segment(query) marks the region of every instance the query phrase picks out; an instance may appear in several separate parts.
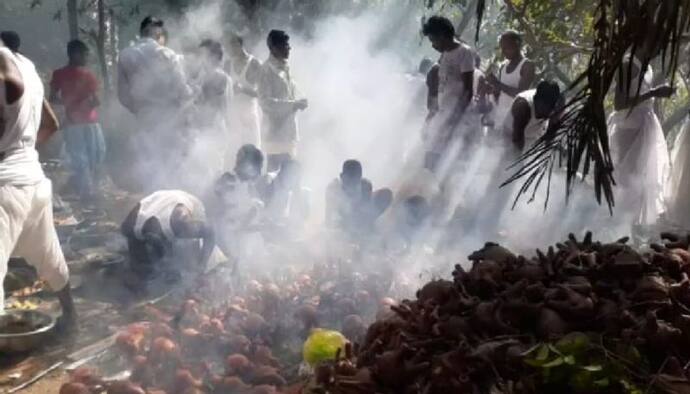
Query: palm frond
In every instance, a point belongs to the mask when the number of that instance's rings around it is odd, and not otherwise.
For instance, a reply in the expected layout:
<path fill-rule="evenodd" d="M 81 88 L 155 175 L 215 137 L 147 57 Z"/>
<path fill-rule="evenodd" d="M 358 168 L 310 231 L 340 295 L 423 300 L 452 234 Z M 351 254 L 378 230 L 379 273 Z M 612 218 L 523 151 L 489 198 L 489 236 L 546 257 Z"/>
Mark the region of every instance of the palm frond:
<path fill-rule="evenodd" d="M 690 0 L 597 0 L 595 9 L 594 46 L 586 70 L 579 75 L 568 89 L 570 98 L 559 120 L 551 123 L 548 132 L 523 154 L 513 166 L 514 173 L 505 183 L 509 183 L 524 179 L 515 201 L 528 195 L 531 202 L 542 184 L 546 179 L 546 204 L 550 195 L 551 176 L 555 166 L 566 166 L 566 196 L 570 196 L 575 181 L 591 175 L 594 181 L 594 194 L 598 203 L 605 201 L 611 211 L 615 205 L 614 194 L 615 181 L 609 143 L 607 121 L 604 100 L 617 75 L 625 75 L 627 79 L 617 81 L 630 87 L 632 72 L 622 72 L 628 55 L 639 55 L 643 69 L 649 64 L 654 54 L 661 53 L 662 67 L 666 76 L 673 78 L 678 65 L 680 48 L 683 34 L 687 32 L 690 25 Z M 654 47 L 650 52 L 638 52 L 643 40 L 650 40 Z M 481 1 L 477 11 L 477 18 L 481 19 L 486 2 Z M 643 73 L 638 73 L 637 93 L 642 83 Z"/>

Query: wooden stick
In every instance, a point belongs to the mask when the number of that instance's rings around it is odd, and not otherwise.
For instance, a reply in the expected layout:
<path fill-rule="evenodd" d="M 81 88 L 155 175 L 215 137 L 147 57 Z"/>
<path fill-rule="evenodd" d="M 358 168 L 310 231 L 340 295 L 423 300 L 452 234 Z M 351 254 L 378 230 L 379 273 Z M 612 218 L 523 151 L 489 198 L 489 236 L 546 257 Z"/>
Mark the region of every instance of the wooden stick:
<path fill-rule="evenodd" d="M 41 372 L 36 375 L 32 378 L 26 382 L 9 390 L 6 394 L 12 394 L 24 389 L 32 385 L 44 377 L 64 364 L 65 362 L 61 361 L 54 364 L 48 368 Z"/>

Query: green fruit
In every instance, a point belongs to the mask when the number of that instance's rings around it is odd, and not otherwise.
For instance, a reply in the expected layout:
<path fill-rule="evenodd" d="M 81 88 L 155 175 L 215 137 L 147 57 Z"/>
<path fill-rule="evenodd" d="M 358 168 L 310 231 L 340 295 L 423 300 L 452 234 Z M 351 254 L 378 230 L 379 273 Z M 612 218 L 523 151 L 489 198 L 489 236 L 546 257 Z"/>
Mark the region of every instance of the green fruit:
<path fill-rule="evenodd" d="M 315 329 L 303 345 L 303 357 L 306 362 L 313 367 L 319 362 L 336 359 L 335 358 L 338 349 L 344 349 L 347 342 L 347 340 L 340 332 L 320 329 Z"/>

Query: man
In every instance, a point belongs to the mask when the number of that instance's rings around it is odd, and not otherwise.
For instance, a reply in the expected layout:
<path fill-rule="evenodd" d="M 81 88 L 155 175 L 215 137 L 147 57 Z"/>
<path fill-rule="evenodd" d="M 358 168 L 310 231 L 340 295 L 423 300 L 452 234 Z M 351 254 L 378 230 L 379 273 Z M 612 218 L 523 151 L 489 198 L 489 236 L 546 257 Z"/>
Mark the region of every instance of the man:
<path fill-rule="evenodd" d="M 257 250 L 256 245 L 263 245 L 263 240 L 260 233 L 261 227 L 261 218 L 264 206 L 260 199 L 250 194 L 246 183 L 242 181 L 238 175 L 233 173 L 224 173 L 215 184 L 212 207 L 214 224 L 218 238 L 219 245 L 223 252 L 233 263 L 233 272 L 236 272 L 239 265 L 250 260 Z"/>
<path fill-rule="evenodd" d="M 289 37 L 284 31 L 273 30 L 268 34 L 267 43 L 270 53 L 269 58 L 264 62 L 258 83 L 258 89 L 259 103 L 262 109 L 264 116 L 262 120 L 262 146 L 268 157 L 268 171 L 271 172 L 279 169 L 282 162 L 296 155 L 299 136 L 296 115 L 298 111 L 305 110 L 308 106 L 308 100 L 298 98 L 296 86 L 291 76 L 288 61 L 291 48 L 289 44 Z"/>
<path fill-rule="evenodd" d="M 21 41 L 20 36 L 14 31 L 2 31 L 0 34 L 0 39 L 8 49 L 15 53 L 19 52 Z"/>
<path fill-rule="evenodd" d="M 265 199 L 267 187 L 270 182 L 266 175 L 262 174 L 264 163 L 264 153 L 254 145 L 248 144 L 241 147 L 236 154 L 236 159 L 233 171 L 239 181 L 247 191 L 252 198 L 257 198 L 261 200 Z"/>
<path fill-rule="evenodd" d="M 191 270 L 201 273 L 205 271 L 215 247 L 215 234 L 212 226 L 208 224 L 204 204 L 191 194 L 178 190 L 160 190 L 144 198 L 131 210 L 121 227 L 122 234 L 127 238 L 130 255 L 130 269 L 140 279 L 151 279 L 163 272 L 175 271 L 181 263 L 186 263 L 191 257 L 196 265 Z M 203 241 L 200 249 L 198 240 Z"/>
<path fill-rule="evenodd" d="M 89 55 L 89 49 L 82 41 L 74 40 L 69 42 L 67 47 L 68 65 L 54 72 L 50 85 L 51 89 L 50 96 L 50 102 L 64 105 L 66 115 L 64 133 L 66 148 L 69 154 L 74 173 L 74 177 L 79 195 L 84 203 L 92 200 L 95 194 L 102 163 L 105 156 L 105 142 L 99 122 L 97 108 L 100 104 L 98 96 L 99 83 L 96 77 L 86 66 Z"/>
<path fill-rule="evenodd" d="M 493 73 L 487 74 L 486 81 L 491 87 L 496 101 L 496 106 L 494 110 L 494 120 L 496 125 L 501 126 L 506 116 L 510 110 L 514 98 L 519 94 L 529 89 L 535 81 L 536 75 L 535 64 L 524 56 L 522 50 L 522 36 L 518 33 L 514 31 L 507 31 L 501 35 L 499 42 L 500 47 L 505 60 L 500 67 L 498 78 Z"/>
<path fill-rule="evenodd" d="M 449 19 L 439 16 L 433 16 L 423 25 L 423 34 L 428 37 L 434 49 L 441 53 L 438 74 L 438 111 L 434 116 L 433 134 L 430 150 L 427 155 L 427 167 L 435 168 L 439 159 L 447 151 L 449 144 L 454 141 L 455 131 L 473 98 L 474 62 L 475 57 L 471 48 L 456 39 L 454 26 Z"/>
<path fill-rule="evenodd" d="M 228 150 L 236 151 L 236 147 L 230 145 L 231 134 L 230 129 L 230 112 L 233 84 L 231 78 L 222 68 L 224 55 L 222 45 L 217 40 L 205 39 L 200 43 L 199 50 L 200 69 L 195 84 L 195 88 L 199 93 L 195 101 L 193 126 L 200 134 L 188 156 L 193 173 L 197 174 L 194 181 L 206 185 L 215 181 L 216 175 L 225 171 L 226 159 L 229 154 Z M 211 178 L 205 179 L 199 178 L 198 174 L 207 173 Z"/>
<path fill-rule="evenodd" d="M 376 221 L 386 210 L 392 204 L 393 194 L 390 189 L 382 189 L 374 192 L 372 184 L 369 180 L 363 177 L 363 172 L 361 162 L 354 160 L 348 160 L 344 162 L 340 176 L 329 184 L 326 191 L 326 223 L 350 231 L 357 231 L 371 229 Z"/>
<path fill-rule="evenodd" d="M 61 323 L 68 327 L 74 326 L 76 315 L 70 290 L 68 270 L 53 222 L 51 182 L 44 176 L 34 144 L 45 142 L 58 128 L 58 122 L 48 103 L 44 99 L 44 90 L 42 82 L 32 62 L 0 44 L 0 281 L 4 280 L 11 255 L 22 257 L 37 270 L 38 274 L 56 294 L 62 307 Z M 0 311 L 4 310 L 4 290 L 0 288 Z"/>
<path fill-rule="evenodd" d="M 229 111 L 232 95 L 233 84 L 231 78 L 222 68 L 224 55 L 222 45 L 217 41 L 210 39 L 204 39 L 199 46 L 201 50 L 201 66 L 199 82 L 200 84 L 200 94 L 196 101 L 199 111 L 201 126 L 209 126 L 224 134 L 228 127 L 228 119 Z"/>
<path fill-rule="evenodd" d="M 148 15 L 140 24 L 140 39 L 133 45 L 123 50 L 120 54 L 118 64 L 118 97 L 121 104 L 136 116 L 140 133 L 137 136 L 137 146 L 140 150 L 140 169 L 147 185 L 155 189 L 157 183 L 162 183 L 164 179 L 157 179 L 157 170 L 178 161 L 188 144 L 186 122 L 193 93 L 186 80 L 181 57 L 164 45 L 165 33 L 163 21 Z"/>
<path fill-rule="evenodd" d="M 514 148 L 521 152 L 526 148 L 530 147 L 543 135 L 547 128 L 550 119 L 554 119 L 558 114 L 556 110 L 563 100 L 558 83 L 547 81 L 543 81 L 538 84 L 536 89 L 528 90 L 517 95 L 512 104 L 511 111 L 506 117 L 504 124 L 504 135 L 512 141 Z"/>
<path fill-rule="evenodd" d="M 262 67 L 261 62 L 245 50 L 243 38 L 235 34 L 230 34 L 227 43 L 229 51 L 229 58 L 226 64 L 226 68 L 233 79 L 235 96 L 231 108 L 231 118 L 233 122 L 233 134 L 239 143 L 230 146 L 241 146 L 245 144 L 252 144 L 260 148 L 261 144 L 259 126 L 257 81 L 261 73 Z"/>

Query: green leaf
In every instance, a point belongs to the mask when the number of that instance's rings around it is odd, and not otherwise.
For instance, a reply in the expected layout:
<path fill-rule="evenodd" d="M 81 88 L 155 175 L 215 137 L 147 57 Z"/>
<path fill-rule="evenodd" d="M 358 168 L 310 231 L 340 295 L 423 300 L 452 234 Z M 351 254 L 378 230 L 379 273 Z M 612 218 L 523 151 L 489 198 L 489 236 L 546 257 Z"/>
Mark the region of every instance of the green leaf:
<path fill-rule="evenodd" d="M 560 352 L 571 354 L 576 353 L 580 353 L 587 350 L 590 343 L 590 339 L 586 334 L 578 332 L 574 332 L 565 336 L 556 342 L 555 346 Z"/>
<path fill-rule="evenodd" d="M 568 355 L 563 358 L 565 364 L 570 365 L 575 365 L 575 357 L 571 355 Z"/>
<path fill-rule="evenodd" d="M 537 352 L 536 360 L 544 361 L 548 359 L 549 355 L 549 346 L 544 344 L 539 347 L 539 348 Z"/>
<path fill-rule="evenodd" d="M 526 364 L 533 367 L 540 367 L 544 365 L 546 361 L 542 360 L 530 359 L 526 359 L 524 360 L 525 364 Z"/>
<path fill-rule="evenodd" d="M 590 365 L 582 367 L 583 370 L 590 372 L 599 372 L 603 370 L 603 367 L 600 365 Z"/>
<path fill-rule="evenodd" d="M 547 363 L 543 364 L 543 366 L 542 367 L 547 369 L 549 368 L 553 368 L 564 364 L 565 360 L 564 357 L 559 357 Z"/>
<path fill-rule="evenodd" d="M 607 387 L 610 385 L 610 381 L 608 377 L 607 377 L 594 381 L 594 386 L 602 388 Z"/>

